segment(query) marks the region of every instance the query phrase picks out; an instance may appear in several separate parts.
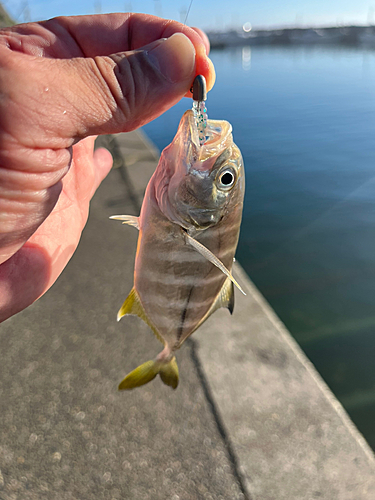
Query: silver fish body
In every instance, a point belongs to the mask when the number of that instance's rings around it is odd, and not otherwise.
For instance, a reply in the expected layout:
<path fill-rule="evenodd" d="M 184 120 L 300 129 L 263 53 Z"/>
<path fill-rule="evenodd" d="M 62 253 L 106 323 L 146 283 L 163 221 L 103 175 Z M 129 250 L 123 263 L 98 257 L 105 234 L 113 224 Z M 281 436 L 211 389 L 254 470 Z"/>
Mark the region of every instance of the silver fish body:
<path fill-rule="evenodd" d="M 183 115 L 175 139 L 162 153 L 158 166 L 148 184 L 139 218 L 120 216 L 113 216 L 138 227 L 139 235 L 135 265 L 134 288 L 119 312 L 119 318 L 126 314 L 136 314 L 145 320 L 165 346 L 163 352 L 153 361 L 145 363 L 129 374 L 120 385 L 119 389 L 130 389 L 146 383 L 159 373 L 165 383 L 175 388 L 178 382 L 178 373 L 174 353 L 191 334 L 219 307 L 227 307 L 232 313 L 234 301 L 231 270 L 238 241 L 242 214 L 244 191 L 244 171 L 241 153 L 233 141 L 230 124 L 225 121 L 208 120 L 207 129 L 208 139 L 205 145 L 200 146 L 195 120 L 192 111 L 188 111 Z"/>

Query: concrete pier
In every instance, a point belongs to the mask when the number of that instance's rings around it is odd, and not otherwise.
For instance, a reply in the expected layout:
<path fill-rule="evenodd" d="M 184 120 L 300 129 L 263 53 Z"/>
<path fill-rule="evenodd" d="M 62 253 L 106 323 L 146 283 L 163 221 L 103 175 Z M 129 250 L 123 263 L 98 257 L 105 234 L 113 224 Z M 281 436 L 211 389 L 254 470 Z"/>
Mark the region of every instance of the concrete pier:
<path fill-rule="evenodd" d="M 152 359 L 160 350 L 160 344 L 141 320 L 130 316 L 116 323 L 116 312 L 132 287 L 137 231 L 107 218 L 114 214 L 138 214 L 146 184 L 157 163 L 159 153 L 140 131 L 99 140 L 112 150 L 115 166 L 94 197 L 89 218 L 79 248 L 61 277 L 47 294 L 32 306 L 0 326 L 0 500 L 238 500 L 373 500 L 375 496 L 375 464 L 374 455 L 339 403 L 238 264 L 234 272 L 247 293 L 246 298 L 237 293 L 235 311 L 232 318 L 226 310 L 217 311 L 181 349 L 178 355 L 181 383 L 176 391 L 164 386 L 158 378 L 146 386 L 131 392 L 119 393 L 116 387 L 125 374 L 142 362 Z"/>

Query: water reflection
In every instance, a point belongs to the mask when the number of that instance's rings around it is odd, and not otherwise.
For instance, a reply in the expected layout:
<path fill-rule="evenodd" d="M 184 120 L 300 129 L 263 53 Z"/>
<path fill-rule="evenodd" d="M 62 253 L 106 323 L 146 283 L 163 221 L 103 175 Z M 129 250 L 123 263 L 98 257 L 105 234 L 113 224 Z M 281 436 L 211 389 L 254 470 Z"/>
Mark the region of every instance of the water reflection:
<path fill-rule="evenodd" d="M 242 48 L 242 69 L 245 71 L 249 71 L 251 68 L 251 48 L 248 46 L 246 46 Z"/>

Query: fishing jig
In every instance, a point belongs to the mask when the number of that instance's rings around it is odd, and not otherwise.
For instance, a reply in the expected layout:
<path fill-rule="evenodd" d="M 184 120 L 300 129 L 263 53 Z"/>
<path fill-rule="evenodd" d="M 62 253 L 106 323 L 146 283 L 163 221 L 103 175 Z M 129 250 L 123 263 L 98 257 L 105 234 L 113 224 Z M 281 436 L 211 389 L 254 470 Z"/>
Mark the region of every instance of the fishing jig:
<path fill-rule="evenodd" d="M 200 147 L 204 145 L 207 139 L 206 135 L 207 121 L 207 111 L 205 102 L 207 98 L 206 85 L 206 81 L 204 75 L 197 75 L 194 80 L 192 88 L 193 98 L 193 104 L 192 108 L 193 112 L 196 122 L 198 131 Z"/>

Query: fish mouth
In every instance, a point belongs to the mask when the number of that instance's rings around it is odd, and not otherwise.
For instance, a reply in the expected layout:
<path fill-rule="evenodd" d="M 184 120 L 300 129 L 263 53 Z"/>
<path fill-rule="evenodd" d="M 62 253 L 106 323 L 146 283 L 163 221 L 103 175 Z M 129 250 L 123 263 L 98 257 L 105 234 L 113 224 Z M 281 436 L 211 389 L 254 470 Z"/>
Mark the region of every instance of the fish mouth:
<path fill-rule="evenodd" d="M 184 144 L 189 148 L 194 160 L 203 161 L 220 154 L 233 143 L 232 131 L 232 127 L 230 123 L 224 120 L 217 120 L 207 119 L 206 135 L 206 142 L 201 146 L 199 142 L 199 136 L 197 123 L 192 110 L 187 110 L 182 117 L 180 122 L 179 129 L 184 141 Z"/>

